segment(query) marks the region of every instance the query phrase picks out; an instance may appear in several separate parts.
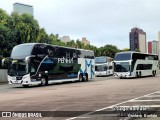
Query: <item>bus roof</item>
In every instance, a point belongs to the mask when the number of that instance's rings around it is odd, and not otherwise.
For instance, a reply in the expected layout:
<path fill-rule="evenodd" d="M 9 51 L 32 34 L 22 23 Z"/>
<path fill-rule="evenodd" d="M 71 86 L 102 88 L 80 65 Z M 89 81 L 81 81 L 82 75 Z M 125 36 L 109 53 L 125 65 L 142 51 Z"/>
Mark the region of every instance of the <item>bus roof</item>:
<path fill-rule="evenodd" d="M 144 54 L 149 55 L 158 55 L 156 54 L 144 53 L 132 51 L 126 51 L 124 52 L 119 52 L 115 54 L 118 54 L 129 53 L 133 54 L 134 53 Z"/>
<path fill-rule="evenodd" d="M 29 45 L 33 46 L 39 44 L 50 45 L 48 46 L 58 47 L 71 49 L 80 50 L 91 52 L 94 52 L 92 50 L 88 50 L 75 48 L 62 46 L 54 45 L 49 44 L 45 43 L 22 43 L 24 44 L 15 45 L 18 46 Z"/>

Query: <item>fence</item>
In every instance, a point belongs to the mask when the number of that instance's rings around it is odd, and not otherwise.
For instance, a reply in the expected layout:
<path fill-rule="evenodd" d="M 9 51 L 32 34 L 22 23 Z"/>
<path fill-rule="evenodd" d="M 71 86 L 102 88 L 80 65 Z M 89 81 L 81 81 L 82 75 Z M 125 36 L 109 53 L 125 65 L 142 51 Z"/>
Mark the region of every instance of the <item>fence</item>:
<path fill-rule="evenodd" d="M 7 69 L 0 69 L 0 83 L 1 83 L 4 82 L 2 83 L 7 82 Z"/>

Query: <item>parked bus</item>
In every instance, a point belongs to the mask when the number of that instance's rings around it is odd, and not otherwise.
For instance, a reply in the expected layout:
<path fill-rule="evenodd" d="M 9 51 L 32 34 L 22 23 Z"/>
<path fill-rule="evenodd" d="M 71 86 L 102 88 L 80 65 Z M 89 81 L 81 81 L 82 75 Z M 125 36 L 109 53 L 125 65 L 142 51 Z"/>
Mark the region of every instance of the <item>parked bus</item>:
<path fill-rule="evenodd" d="M 121 53 L 117 53 L 114 58 L 114 75 L 115 77 L 126 78 L 134 77 L 151 76 L 149 75 L 155 76 L 159 71 L 158 55 L 146 54 L 138 52 L 119 52 Z"/>
<path fill-rule="evenodd" d="M 30 85 L 42 85 L 42 86 L 57 82 L 74 81 L 88 81 L 88 79 L 90 79 L 94 78 L 94 62 L 95 64 L 94 57 L 94 52 L 89 50 L 85 50 L 72 48 L 56 46 L 51 45 L 47 44 L 35 43 L 28 43 L 24 44 L 21 44 L 14 47 L 11 53 L 8 70 L 8 80 L 9 84 L 21 84 L 25 87 L 29 86 Z"/>
<path fill-rule="evenodd" d="M 110 57 L 102 56 L 100 57 L 95 57 L 95 75 L 98 76 L 104 76 L 113 75 L 113 65 L 112 58 Z"/>

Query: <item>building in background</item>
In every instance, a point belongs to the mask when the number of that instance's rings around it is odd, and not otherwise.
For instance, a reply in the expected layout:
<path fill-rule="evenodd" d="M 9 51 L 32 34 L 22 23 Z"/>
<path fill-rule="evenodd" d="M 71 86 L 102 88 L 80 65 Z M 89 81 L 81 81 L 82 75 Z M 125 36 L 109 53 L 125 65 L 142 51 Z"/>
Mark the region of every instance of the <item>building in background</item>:
<path fill-rule="evenodd" d="M 129 33 L 130 45 L 130 50 L 133 51 L 139 50 L 140 52 L 145 53 L 147 52 L 146 41 L 146 34 L 142 29 L 136 28 L 131 29 L 131 32 Z"/>
<path fill-rule="evenodd" d="M 150 40 L 148 43 L 148 53 L 152 54 L 152 42 Z"/>
<path fill-rule="evenodd" d="M 19 3 L 14 3 L 13 6 L 13 12 L 15 12 L 21 15 L 22 14 L 27 13 L 25 14 L 29 14 L 33 16 L 33 6 L 28 5 Z"/>
<path fill-rule="evenodd" d="M 158 36 L 159 46 L 158 44 L 159 48 L 159 55 L 158 53 L 159 57 L 159 61 L 160 59 L 160 32 L 158 32 Z"/>
<path fill-rule="evenodd" d="M 153 42 L 152 40 L 152 54 L 159 54 L 159 42 L 154 40 Z"/>
<path fill-rule="evenodd" d="M 149 41 L 148 44 L 148 53 L 153 54 L 159 54 L 159 42 L 154 40 L 153 41 Z"/>
<path fill-rule="evenodd" d="M 59 38 L 61 41 L 67 43 L 65 42 L 70 42 L 70 37 L 68 36 L 64 36 Z"/>
<path fill-rule="evenodd" d="M 82 39 L 82 43 L 86 46 L 86 45 L 90 45 L 90 41 L 85 38 L 87 37 L 83 37 Z"/>

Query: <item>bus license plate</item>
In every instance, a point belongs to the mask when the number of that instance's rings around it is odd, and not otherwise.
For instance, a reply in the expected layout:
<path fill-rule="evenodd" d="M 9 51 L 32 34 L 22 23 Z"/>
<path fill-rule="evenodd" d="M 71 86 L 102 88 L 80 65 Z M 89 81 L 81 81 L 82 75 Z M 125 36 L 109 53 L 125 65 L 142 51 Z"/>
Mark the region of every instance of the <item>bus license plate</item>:
<path fill-rule="evenodd" d="M 13 83 L 17 84 L 21 83 L 17 80 Z"/>

